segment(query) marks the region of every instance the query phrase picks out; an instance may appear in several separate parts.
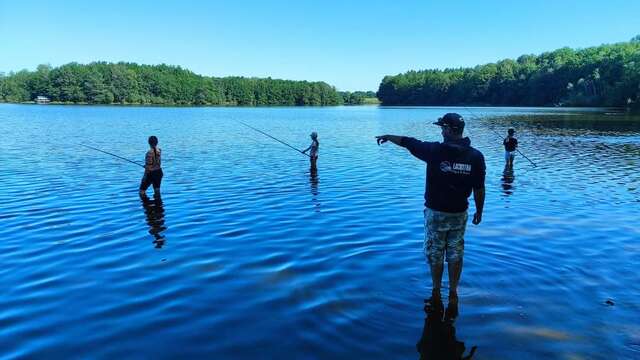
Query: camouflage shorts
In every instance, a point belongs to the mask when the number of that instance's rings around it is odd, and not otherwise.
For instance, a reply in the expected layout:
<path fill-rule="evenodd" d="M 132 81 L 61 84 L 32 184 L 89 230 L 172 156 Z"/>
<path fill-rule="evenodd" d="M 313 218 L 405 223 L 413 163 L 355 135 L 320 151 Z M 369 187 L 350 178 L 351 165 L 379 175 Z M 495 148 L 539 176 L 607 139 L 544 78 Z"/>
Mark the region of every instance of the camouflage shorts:
<path fill-rule="evenodd" d="M 467 212 L 455 213 L 449 213 L 437 211 L 428 208 L 424 209 L 425 229 L 424 253 L 430 265 L 442 264 L 446 253 L 447 262 L 455 262 L 459 261 L 463 258 L 464 248 L 464 236 L 467 220 Z"/>

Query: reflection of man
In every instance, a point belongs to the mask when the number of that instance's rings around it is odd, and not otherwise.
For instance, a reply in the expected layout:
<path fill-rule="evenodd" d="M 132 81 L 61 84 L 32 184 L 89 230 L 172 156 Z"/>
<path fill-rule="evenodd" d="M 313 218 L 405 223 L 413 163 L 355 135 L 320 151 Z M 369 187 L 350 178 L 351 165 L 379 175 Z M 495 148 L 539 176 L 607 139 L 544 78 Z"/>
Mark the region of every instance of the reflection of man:
<path fill-rule="evenodd" d="M 158 249 L 164 245 L 165 241 L 165 237 L 160 233 L 165 230 L 166 230 L 164 216 L 164 209 L 162 201 L 160 197 L 155 195 L 152 201 L 150 198 L 145 195 L 141 195 L 141 199 L 146 217 L 146 221 L 150 228 L 149 233 L 153 235 L 155 239 L 153 242 Z"/>
<path fill-rule="evenodd" d="M 376 137 L 379 144 L 389 141 L 405 148 L 413 155 L 427 163 L 427 169 L 425 197 L 425 241 L 424 248 L 431 270 L 433 288 L 431 301 L 439 301 L 444 259 L 446 253 L 450 286 L 449 301 L 457 301 L 457 288 L 462 268 L 464 244 L 464 235 L 467 219 L 468 198 L 473 190 L 476 212 L 473 217 L 473 224 L 481 223 L 484 201 L 485 162 L 482 154 L 470 146 L 470 139 L 462 136 L 465 123 L 461 116 L 455 113 L 448 113 L 434 123 L 442 128 L 443 142 L 423 142 L 413 138 L 393 135 L 385 135 Z"/>
<path fill-rule="evenodd" d="M 441 300 L 436 300 L 433 305 L 425 320 L 423 331 L 421 338 L 416 345 L 417 350 L 420 354 L 420 359 L 472 359 L 477 347 L 473 346 L 468 355 L 464 356 L 466 348 L 463 342 L 457 340 L 454 324 L 455 313 L 457 315 L 457 303 L 450 303 L 445 314 Z"/>

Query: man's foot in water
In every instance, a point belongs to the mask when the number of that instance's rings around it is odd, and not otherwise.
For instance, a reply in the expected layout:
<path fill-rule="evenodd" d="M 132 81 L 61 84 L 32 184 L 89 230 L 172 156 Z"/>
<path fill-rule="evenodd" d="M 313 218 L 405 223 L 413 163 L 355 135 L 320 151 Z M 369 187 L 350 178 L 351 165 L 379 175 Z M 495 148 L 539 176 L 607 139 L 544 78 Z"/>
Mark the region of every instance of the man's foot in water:
<path fill-rule="evenodd" d="M 458 315 L 458 298 L 457 293 L 450 293 L 449 296 L 449 301 L 445 314 L 445 319 L 448 320 L 454 320 Z"/>

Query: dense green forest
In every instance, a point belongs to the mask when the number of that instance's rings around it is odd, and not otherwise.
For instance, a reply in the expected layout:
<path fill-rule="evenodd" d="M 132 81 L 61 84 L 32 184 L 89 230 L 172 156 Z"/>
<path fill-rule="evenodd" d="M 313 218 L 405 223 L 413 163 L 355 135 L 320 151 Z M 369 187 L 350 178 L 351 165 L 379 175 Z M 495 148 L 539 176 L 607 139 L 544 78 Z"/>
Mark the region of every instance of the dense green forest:
<path fill-rule="evenodd" d="M 7 74 L 0 74 L 0 102 L 25 102 L 32 101 L 38 96 L 45 96 L 54 102 L 68 103 L 113 104 L 200 105 L 232 105 L 249 106 L 272 105 L 339 105 L 343 103 L 343 96 L 333 87 L 323 82 L 292 81 L 263 78 L 226 77 L 222 78 L 201 76 L 178 66 L 158 65 L 140 65 L 133 63 L 117 63 L 95 62 L 86 65 L 75 63 L 71 63 L 54 68 L 47 65 L 41 65 L 34 71 L 25 70 Z"/>
<path fill-rule="evenodd" d="M 515 60 L 509 59 L 470 68 L 412 71 L 394 76 L 387 76 L 382 80 L 377 95 L 383 105 L 470 105 L 549 106 L 591 106 L 640 107 L 640 35 L 630 41 L 575 50 L 567 47 L 538 55 L 524 55 Z"/>
<path fill-rule="evenodd" d="M 29 102 L 40 96 L 47 96 L 52 102 L 68 103 L 111 104 L 202 105 L 258 106 L 263 105 L 356 105 L 377 103 L 376 95 L 383 105 L 471 105 L 546 106 L 608 106 L 640 108 L 640 35 L 630 41 L 575 50 L 564 48 L 538 55 L 524 55 L 515 60 L 509 59 L 470 68 L 412 71 L 402 74 L 384 77 L 377 92 L 339 92 L 333 87 L 323 82 L 294 81 L 263 78 L 226 77 L 222 78 L 202 76 L 178 66 L 96 62 L 88 64 L 69 63 L 56 68 L 42 64 L 34 71 L 24 70 L 7 74 L 0 73 L 0 102 Z"/>
<path fill-rule="evenodd" d="M 360 91 L 350 92 L 339 92 L 342 97 L 344 105 L 353 105 L 374 104 L 378 104 L 379 102 L 376 96 L 376 93 L 372 91 Z"/>

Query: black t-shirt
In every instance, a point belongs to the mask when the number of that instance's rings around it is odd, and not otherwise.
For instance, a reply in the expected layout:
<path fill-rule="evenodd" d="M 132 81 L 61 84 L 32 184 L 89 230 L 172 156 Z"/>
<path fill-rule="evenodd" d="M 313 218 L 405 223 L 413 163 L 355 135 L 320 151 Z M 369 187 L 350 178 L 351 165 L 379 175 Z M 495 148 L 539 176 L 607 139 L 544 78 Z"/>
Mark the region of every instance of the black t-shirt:
<path fill-rule="evenodd" d="M 481 152 L 471 147 L 469 138 L 447 141 L 443 143 L 435 142 L 424 142 L 408 137 L 403 137 L 400 145 L 406 148 L 416 157 L 427 162 L 425 196 L 425 206 L 433 210 L 453 213 L 466 211 L 468 207 L 468 199 L 473 189 L 480 189 L 484 187 L 486 168 L 484 158 Z"/>
<path fill-rule="evenodd" d="M 503 142 L 505 149 L 505 151 L 511 152 L 516 150 L 517 144 L 518 143 L 516 138 L 506 138 Z"/>

